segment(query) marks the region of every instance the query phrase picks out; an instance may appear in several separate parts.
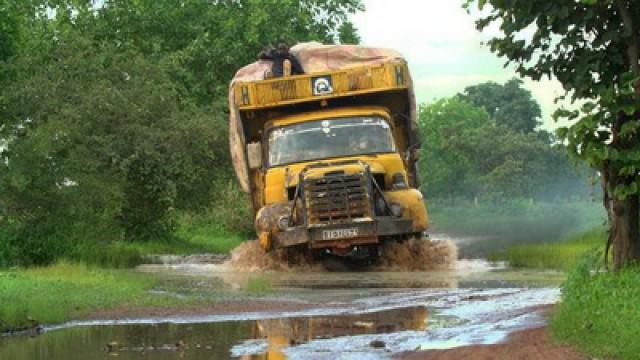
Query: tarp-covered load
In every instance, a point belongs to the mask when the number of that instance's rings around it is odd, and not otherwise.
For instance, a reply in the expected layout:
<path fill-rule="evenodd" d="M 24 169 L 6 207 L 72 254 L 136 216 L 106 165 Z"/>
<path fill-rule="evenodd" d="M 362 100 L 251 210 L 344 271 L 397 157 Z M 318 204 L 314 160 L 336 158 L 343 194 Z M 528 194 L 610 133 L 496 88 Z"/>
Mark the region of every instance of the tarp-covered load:
<path fill-rule="evenodd" d="M 301 43 L 291 48 L 290 53 L 296 57 L 302 67 L 305 74 L 328 72 L 371 65 L 378 65 L 391 62 L 406 61 L 398 52 L 389 49 L 368 47 L 352 45 L 326 45 L 312 42 L 310 43 Z M 270 73 L 273 63 L 269 60 L 259 60 L 238 70 L 230 85 L 229 97 L 230 121 L 229 126 L 230 130 L 230 149 L 234 168 L 239 181 L 244 191 L 249 192 L 250 187 L 249 172 L 245 153 L 246 145 L 240 111 L 235 96 L 234 86 L 241 82 L 264 80 L 266 75 Z M 413 132 L 417 131 L 416 108 L 415 98 L 410 76 L 406 74 L 407 78 L 409 110 L 408 118 L 409 126 Z"/>

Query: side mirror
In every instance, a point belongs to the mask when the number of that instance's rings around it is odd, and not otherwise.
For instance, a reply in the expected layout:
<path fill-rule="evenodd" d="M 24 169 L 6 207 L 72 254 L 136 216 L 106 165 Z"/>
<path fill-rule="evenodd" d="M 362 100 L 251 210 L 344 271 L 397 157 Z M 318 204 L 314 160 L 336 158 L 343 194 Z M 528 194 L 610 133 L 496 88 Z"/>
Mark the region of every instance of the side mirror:
<path fill-rule="evenodd" d="M 248 143 L 247 147 L 248 167 L 253 170 L 262 168 L 262 148 L 261 143 L 258 142 Z"/>

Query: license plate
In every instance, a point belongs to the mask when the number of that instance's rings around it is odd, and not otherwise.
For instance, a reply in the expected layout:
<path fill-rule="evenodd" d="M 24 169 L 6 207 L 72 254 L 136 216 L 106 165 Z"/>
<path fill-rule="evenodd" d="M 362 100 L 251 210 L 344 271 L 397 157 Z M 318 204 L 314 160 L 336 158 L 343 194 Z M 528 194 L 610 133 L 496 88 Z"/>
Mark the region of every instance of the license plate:
<path fill-rule="evenodd" d="M 359 234 L 359 228 L 347 228 L 345 229 L 323 230 L 322 235 L 322 240 L 333 240 L 340 239 L 357 237 Z"/>

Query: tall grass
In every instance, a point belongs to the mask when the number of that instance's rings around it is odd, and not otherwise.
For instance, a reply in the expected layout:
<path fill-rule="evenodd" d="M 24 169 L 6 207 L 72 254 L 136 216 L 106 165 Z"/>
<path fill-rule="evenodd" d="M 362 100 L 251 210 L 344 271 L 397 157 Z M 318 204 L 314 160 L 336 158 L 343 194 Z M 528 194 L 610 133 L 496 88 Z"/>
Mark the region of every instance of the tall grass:
<path fill-rule="evenodd" d="M 95 310 L 108 308 L 126 302 L 133 303 L 145 303 L 149 301 L 147 290 L 154 286 L 154 281 L 150 278 L 120 270 L 105 270 L 78 264 L 60 263 L 50 267 L 0 272 L 0 331 L 33 326 L 37 324 L 59 323 Z"/>
<path fill-rule="evenodd" d="M 625 360 L 638 359 L 640 355 L 640 342 L 638 338 L 640 331 L 640 268 L 636 267 L 617 272 L 610 272 L 592 271 L 596 262 L 594 255 L 584 259 L 575 270 L 571 272 L 562 289 L 562 300 L 558 306 L 551 320 L 551 326 L 553 333 L 557 339 L 574 345 L 595 358 L 608 358 Z"/>
<path fill-rule="evenodd" d="M 568 271 L 576 266 L 581 258 L 590 253 L 595 249 L 603 249 L 606 241 L 606 232 L 604 227 L 599 227 L 590 231 L 572 236 L 566 239 L 560 241 L 546 242 L 534 244 L 517 245 L 509 247 L 504 250 L 494 252 L 489 255 L 489 260 L 496 261 L 507 261 L 512 267 L 521 268 L 552 269 Z"/>

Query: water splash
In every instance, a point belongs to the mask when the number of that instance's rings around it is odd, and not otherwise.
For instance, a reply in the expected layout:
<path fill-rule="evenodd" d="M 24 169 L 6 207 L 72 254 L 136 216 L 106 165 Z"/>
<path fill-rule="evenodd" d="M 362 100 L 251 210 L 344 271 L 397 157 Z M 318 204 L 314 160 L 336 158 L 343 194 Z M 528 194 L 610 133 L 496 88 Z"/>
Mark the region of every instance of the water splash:
<path fill-rule="evenodd" d="M 322 259 L 313 259 L 302 251 L 296 251 L 296 249 L 280 249 L 268 252 L 264 251 L 257 241 L 247 241 L 233 250 L 230 259 L 222 266 L 229 269 L 252 272 L 267 271 L 298 272 L 307 272 L 337 270 L 346 270 L 350 260 L 333 257 Z M 382 255 L 378 262 L 366 269 L 374 271 L 418 271 L 454 269 L 457 258 L 457 248 L 451 240 L 433 240 L 426 238 L 413 238 L 402 242 L 388 242 L 383 245 Z M 343 262 L 342 266 L 336 262 Z"/>

